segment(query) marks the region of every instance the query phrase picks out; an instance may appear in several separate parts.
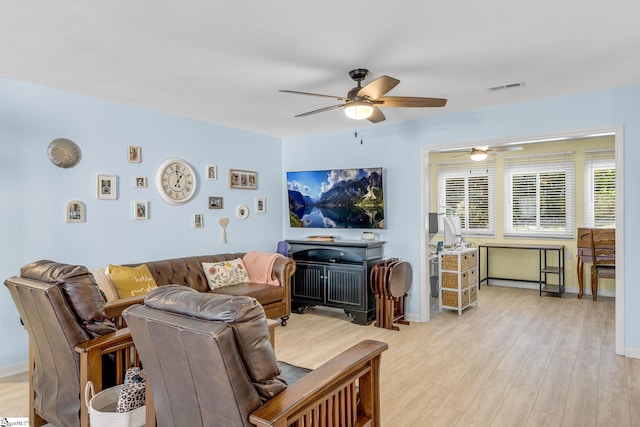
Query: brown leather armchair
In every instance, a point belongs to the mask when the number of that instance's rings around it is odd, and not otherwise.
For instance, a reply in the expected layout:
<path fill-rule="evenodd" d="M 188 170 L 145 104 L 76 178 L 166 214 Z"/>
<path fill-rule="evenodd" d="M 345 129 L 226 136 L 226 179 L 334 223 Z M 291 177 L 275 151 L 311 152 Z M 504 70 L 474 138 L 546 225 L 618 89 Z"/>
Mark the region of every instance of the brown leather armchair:
<path fill-rule="evenodd" d="M 200 293 L 184 286 L 166 285 L 151 291 L 145 299 L 145 304 L 128 307 L 123 313 L 143 362 L 152 394 L 158 426 L 289 426 L 293 425 L 336 426 L 380 426 L 379 378 L 380 358 L 387 345 L 376 341 L 362 341 L 312 372 L 276 361 L 263 308 L 251 297 Z"/>
<path fill-rule="evenodd" d="M 92 381 L 97 392 L 108 386 L 122 382 L 124 368 L 135 363 L 136 357 L 132 351 L 133 341 L 127 329 L 117 330 L 111 318 L 119 317 L 127 302 L 121 301 L 112 307 L 105 307 L 97 286 L 91 275 L 85 267 L 57 263 L 50 261 L 37 261 L 21 268 L 21 277 L 11 277 L 4 282 L 9 290 L 29 335 L 29 418 L 31 427 L 35 427 L 50 423 L 57 426 L 89 426 L 89 416 L 83 399 L 86 381 Z M 127 303 L 139 302 L 140 298 Z"/>

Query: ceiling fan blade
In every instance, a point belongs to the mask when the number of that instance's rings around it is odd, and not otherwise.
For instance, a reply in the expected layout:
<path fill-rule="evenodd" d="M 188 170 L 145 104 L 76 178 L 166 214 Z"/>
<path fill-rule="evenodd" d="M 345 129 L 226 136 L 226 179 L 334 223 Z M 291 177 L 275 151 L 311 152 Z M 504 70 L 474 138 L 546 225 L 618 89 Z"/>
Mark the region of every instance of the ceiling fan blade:
<path fill-rule="evenodd" d="M 339 108 L 344 107 L 345 104 L 337 104 L 339 105 L 335 105 L 315 110 L 300 114 L 299 114 L 294 117 L 302 117 L 314 114 L 331 110 Z"/>
<path fill-rule="evenodd" d="M 519 146 L 506 146 L 502 147 L 493 147 L 488 149 L 487 151 L 499 152 L 506 151 L 518 151 L 523 150 L 523 147 Z"/>
<path fill-rule="evenodd" d="M 369 121 L 373 123 L 377 123 L 385 120 L 386 118 L 384 114 L 382 112 L 378 107 L 374 105 L 373 108 L 373 112 L 368 118 Z"/>
<path fill-rule="evenodd" d="M 438 98 L 408 97 L 392 96 L 390 97 L 383 97 L 376 100 L 375 103 L 380 103 L 386 107 L 442 107 L 446 105 L 447 99 Z"/>
<path fill-rule="evenodd" d="M 382 76 L 372 81 L 358 91 L 357 96 L 364 98 L 366 97 L 371 100 L 375 100 L 381 97 L 385 94 L 391 90 L 401 82 L 399 80 L 388 76 Z"/>
<path fill-rule="evenodd" d="M 329 98 L 338 100 L 349 101 L 349 99 L 344 97 L 329 95 L 320 94 L 305 92 L 289 90 L 279 90 L 279 92 L 296 94 L 313 96 Z"/>

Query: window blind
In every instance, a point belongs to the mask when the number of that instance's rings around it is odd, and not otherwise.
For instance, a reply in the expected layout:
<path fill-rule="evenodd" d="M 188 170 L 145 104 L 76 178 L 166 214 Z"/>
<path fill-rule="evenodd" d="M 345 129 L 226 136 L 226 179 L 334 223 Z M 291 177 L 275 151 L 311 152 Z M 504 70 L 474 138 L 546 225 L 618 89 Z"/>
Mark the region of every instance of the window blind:
<path fill-rule="evenodd" d="M 615 228 L 616 222 L 615 216 L 616 180 L 615 155 L 613 148 L 600 150 L 585 151 L 584 170 L 584 227 Z"/>
<path fill-rule="evenodd" d="M 450 163 L 437 163 L 438 177 L 438 212 L 459 216 L 464 233 L 468 235 L 495 235 L 495 162 L 484 162 L 480 164 L 476 162 L 450 162 Z"/>
<path fill-rule="evenodd" d="M 572 153 L 552 153 L 543 155 L 504 157 L 504 186 L 505 190 L 504 217 L 504 235 L 514 237 L 542 237 L 573 238 L 575 233 L 575 165 L 571 157 Z"/>

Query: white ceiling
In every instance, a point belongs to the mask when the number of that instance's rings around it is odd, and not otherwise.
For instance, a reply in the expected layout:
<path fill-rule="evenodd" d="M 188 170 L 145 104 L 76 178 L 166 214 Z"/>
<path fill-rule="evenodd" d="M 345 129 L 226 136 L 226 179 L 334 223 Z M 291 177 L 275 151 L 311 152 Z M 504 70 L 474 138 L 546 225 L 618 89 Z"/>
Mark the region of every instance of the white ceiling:
<path fill-rule="evenodd" d="M 383 108 L 387 122 L 640 83 L 640 2 L 636 0 L 544 0 L 521 2 L 512 0 L 388 1 L 299 0 L 227 1 L 112 0 L 104 1 L 78 0 L 4 0 L 0 6 L 0 77 L 16 80 L 279 137 L 287 137 L 376 125 L 348 120 L 340 109 L 295 119 L 294 115 L 338 103 L 330 99 L 279 93 L 279 88 L 343 96 L 355 85 L 347 73 L 353 68 L 369 68 L 372 79 L 386 74 L 402 81 L 389 95 L 439 97 L 450 100 L 445 108 Z M 490 92 L 489 87 L 523 81 L 524 87 Z"/>

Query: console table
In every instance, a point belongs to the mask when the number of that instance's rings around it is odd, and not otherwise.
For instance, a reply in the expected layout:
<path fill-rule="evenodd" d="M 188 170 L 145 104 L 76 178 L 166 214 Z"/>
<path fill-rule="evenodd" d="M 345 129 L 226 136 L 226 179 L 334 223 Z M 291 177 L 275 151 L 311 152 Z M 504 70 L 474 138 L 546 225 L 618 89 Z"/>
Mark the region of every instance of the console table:
<path fill-rule="evenodd" d="M 291 300 L 293 310 L 301 313 L 309 307 L 319 305 L 340 308 L 357 324 L 367 325 L 375 319 L 375 296 L 369 286 L 370 269 L 383 258 L 383 241 L 368 241 L 342 240 L 330 242 L 303 240 L 287 240 L 290 246 L 290 254 L 296 262 L 296 271 L 292 279 Z"/>
<path fill-rule="evenodd" d="M 561 297 L 565 289 L 564 266 L 564 245 L 546 245 L 524 244 L 492 243 L 483 243 L 478 245 L 478 253 L 480 262 L 483 247 L 485 250 L 485 278 L 480 280 L 480 284 L 485 281 L 488 286 L 490 279 L 515 280 L 520 281 L 535 282 L 539 283 L 539 292 L 541 296 L 543 292 L 550 293 L 554 293 Z M 538 267 L 539 275 L 538 280 L 528 279 L 520 279 L 490 276 L 489 262 L 491 249 L 529 250 L 538 252 Z M 557 253 L 557 266 L 547 266 L 547 252 Z M 558 285 L 552 285 L 547 283 L 547 274 L 557 275 Z"/>

